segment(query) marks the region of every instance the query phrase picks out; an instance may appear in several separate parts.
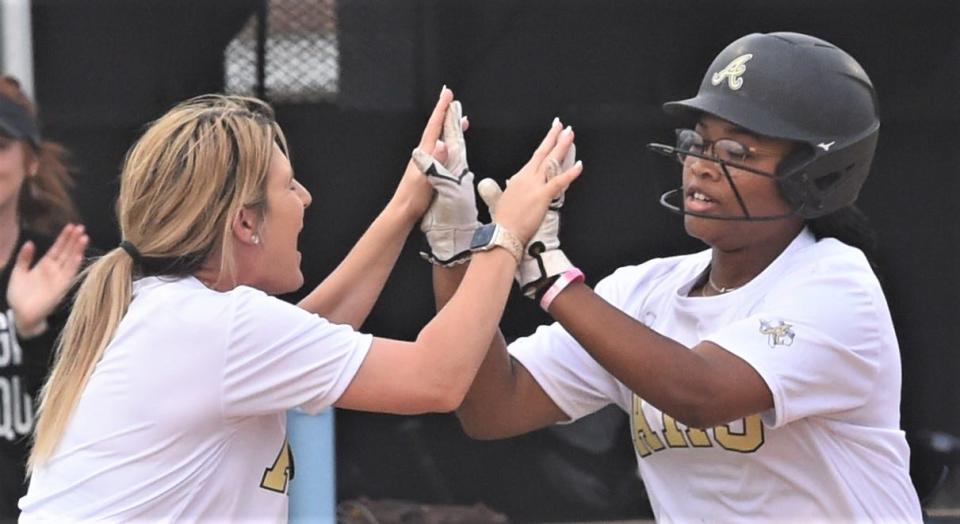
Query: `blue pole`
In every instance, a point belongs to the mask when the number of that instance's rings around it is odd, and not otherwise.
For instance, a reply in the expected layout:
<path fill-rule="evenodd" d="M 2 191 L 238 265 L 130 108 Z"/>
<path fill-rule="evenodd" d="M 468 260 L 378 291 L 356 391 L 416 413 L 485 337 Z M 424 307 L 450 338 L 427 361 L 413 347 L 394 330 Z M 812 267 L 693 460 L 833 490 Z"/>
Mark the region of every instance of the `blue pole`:
<path fill-rule="evenodd" d="M 287 433 L 293 456 L 294 466 L 294 476 L 289 489 L 289 523 L 334 523 L 336 518 L 334 408 L 328 408 L 313 417 L 299 410 L 292 410 L 287 412 Z"/>

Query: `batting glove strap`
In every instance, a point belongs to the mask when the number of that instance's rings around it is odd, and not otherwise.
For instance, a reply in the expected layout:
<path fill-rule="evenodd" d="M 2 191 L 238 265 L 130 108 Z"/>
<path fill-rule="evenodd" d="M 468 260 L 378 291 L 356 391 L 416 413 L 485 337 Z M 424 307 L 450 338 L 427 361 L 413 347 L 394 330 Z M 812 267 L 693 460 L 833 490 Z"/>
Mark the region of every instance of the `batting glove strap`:
<path fill-rule="evenodd" d="M 470 247 L 474 232 L 481 224 L 477 221 L 474 226 L 466 229 L 435 229 L 424 232 L 427 243 L 426 249 L 420 252 L 421 257 L 434 265 L 449 267 L 461 264 L 469 260 L 471 255 Z"/>
<path fill-rule="evenodd" d="M 552 249 L 540 253 L 536 255 L 526 256 L 518 267 L 516 277 L 524 296 L 533 299 L 537 291 L 546 280 L 566 272 L 574 267 L 561 249 Z"/>

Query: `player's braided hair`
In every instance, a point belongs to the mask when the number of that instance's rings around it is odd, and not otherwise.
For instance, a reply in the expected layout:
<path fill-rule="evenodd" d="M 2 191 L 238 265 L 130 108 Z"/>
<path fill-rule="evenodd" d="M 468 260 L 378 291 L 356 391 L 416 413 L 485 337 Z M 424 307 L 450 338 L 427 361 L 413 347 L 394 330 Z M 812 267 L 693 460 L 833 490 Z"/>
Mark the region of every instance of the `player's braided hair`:
<path fill-rule="evenodd" d="M 874 272 L 879 277 L 879 268 L 877 264 L 878 248 L 878 236 L 869 219 L 856 205 L 851 205 L 817 218 L 812 219 L 807 222 L 811 231 L 817 239 L 832 237 L 848 245 L 858 248 L 864 253 Z"/>

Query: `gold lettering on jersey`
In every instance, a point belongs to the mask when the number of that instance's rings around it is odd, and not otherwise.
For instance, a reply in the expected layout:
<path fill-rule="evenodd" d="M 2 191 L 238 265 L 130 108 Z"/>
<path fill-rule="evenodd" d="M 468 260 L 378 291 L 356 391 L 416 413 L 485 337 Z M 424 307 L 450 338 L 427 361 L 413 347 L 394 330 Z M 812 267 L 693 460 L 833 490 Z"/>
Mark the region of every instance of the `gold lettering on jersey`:
<path fill-rule="evenodd" d="M 714 437 L 718 444 L 726 450 L 744 453 L 750 453 L 756 451 L 764 442 L 764 431 L 762 422 L 759 415 L 752 415 L 742 420 L 743 430 L 739 433 L 731 431 L 730 424 L 714 428 Z"/>
<path fill-rule="evenodd" d="M 687 443 L 675 419 L 665 413 L 662 413 L 662 418 L 665 440 L 670 447 L 687 447 Z"/>
<path fill-rule="evenodd" d="M 286 439 L 284 439 L 281 449 L 273 463 L 270 467 L 265 469 L 261 480 L 260 487 L 269 490 L 281 493 L 286 493 L 288 487 L 289 481 L 293 479 L 295 471 L 292 452 Z"/>
<path fill-rule="evenodd" d="M 744 453 L 754 452 L 762 446 L 765 438 L 763 425 L 759 415 L 753 415 L 725 425 L 712 428 L 712 433 L 700 428 L 687 427 L 677 421 L 671 416 L 661 412 L 660 421 L 663 427 L 659 431 L 652 428 L 643 411 L 643 400 L 634 394 L 632 409 L 630 414 L 632 435 L 635 451 L 639 457 L 644 458 L 667 447 L 674 448 L 705 448 L 718 446 L 726 450 Z"/>
<path fill-rule="evenodd" d="M 631 416 L 631 420 L 632 436 L 636 452 L 642 457 L 649 456 L 652 452 L 662 450 L 665 446 L 649 425 L 642 411 L 642 400 L 634 394 L 633 403 L 633 408 Z"/>
<path fill-rule="evenodd" d="M 742 76 L 746 71 L 746 63 L 753 58 L 753 54 L 744 54 L 734 59 L 723 69 L 713 75 L 711 81 L 714 86 L 718 86 L 726 79 L 730 89 L 735 91 L 740 89 L 743 84 L 743 80 Z"/>

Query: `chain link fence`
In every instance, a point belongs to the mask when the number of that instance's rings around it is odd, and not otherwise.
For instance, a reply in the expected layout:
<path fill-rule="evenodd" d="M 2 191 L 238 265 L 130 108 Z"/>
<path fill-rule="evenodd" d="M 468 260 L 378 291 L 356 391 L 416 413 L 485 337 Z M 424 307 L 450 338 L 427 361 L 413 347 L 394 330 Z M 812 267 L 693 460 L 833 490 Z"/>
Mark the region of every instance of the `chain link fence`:
<path fill-rule="evenodd" d="M 257 96 L 276 102 L 298 103 L 329 101 L 337 96 L 340 80 L 338 26 L 337 21 L 337 0 L 263 0 L 263 4 L 228 45 L 224 52 L 225 89 L 227 93 Z"/>

